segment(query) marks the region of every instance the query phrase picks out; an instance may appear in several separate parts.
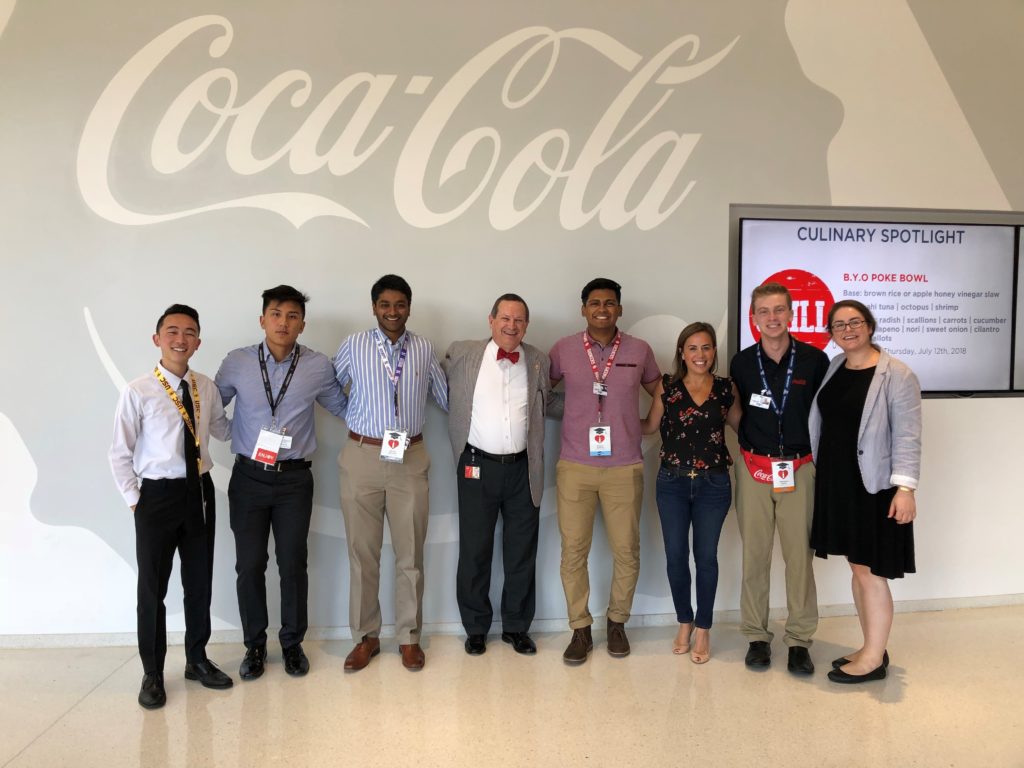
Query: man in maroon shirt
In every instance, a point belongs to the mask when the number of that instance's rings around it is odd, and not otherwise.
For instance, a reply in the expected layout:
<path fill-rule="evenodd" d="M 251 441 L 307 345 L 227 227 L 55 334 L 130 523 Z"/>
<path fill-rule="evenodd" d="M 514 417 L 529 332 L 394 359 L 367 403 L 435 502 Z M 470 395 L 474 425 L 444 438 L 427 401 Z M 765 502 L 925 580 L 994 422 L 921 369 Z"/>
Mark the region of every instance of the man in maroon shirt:
<path fill-rule="evenodd" d="M 550 352 L 552 387 L 564 379 L 565 400 L 560 459 L 557 465 L 558 514 L 562 545 L 561 574 L 573 636 L 562 657 L 567 664 L 582 664 L 593 647 L 591 628 L 593 620 L 588 607 L 590 589 L 588 566 L 597 504 L 600 500 L 613 560 L 613 575 L 607 615 L 609 655 L 619 657 L 629 655 L 630 648 L 623 626 L 629 618 L 639 571 L 639 523 L 642 506 L 643 474 L 638 396 L 641 385 L 652 394 L 661 375 L 649 344 L 619 331 L 616 324 L 622 313 L 620 284 L 605 278 L 595 278 L 582 289 L 582 316 L 587 320 L 587 329 L 558 340 Z"/>

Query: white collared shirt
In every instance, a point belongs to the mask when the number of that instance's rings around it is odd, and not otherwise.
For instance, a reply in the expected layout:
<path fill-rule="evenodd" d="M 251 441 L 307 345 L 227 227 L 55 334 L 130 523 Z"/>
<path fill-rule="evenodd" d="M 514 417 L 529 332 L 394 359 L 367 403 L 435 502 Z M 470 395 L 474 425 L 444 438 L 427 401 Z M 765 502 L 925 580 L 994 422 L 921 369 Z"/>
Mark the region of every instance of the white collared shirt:
<path fill-rule="evenodd" d="M 115 415 L 113 437 L 109 457 L 113 475 L 119 491 L 129 506 L 137 505 L 140 494 L 139 487 L 141 479 L 185 478 L 184 433 L 186 429 L 182 416 L 152 371 L 129 383 L 122 391 Z M 200 400 L 198 428 L 203 472 L 208 472 L 213 465 L 208 446 L 210 434 L 223 441 L 230 439 L 230 422 L 225 415 L 219 391 L 210 378 L 190 370 L 195 377 Z M 180 396 L 181 378 L 158 365 L 171 388 Z M 189 373 L 184 377 L 192 396 Z"/>
<path fill-rule="evenodd" d="M 527 431 L 528 379 L 525 353 L 520 345 L 515 351 L 521 356 L 515 365 L 508 360 L 497 361 L 498 346 L 492 339 L 485 348 L 474 392 L 470 424 L 469 443 L 485 452 L 501 455 L 521 452 L 527 448 Z"/>

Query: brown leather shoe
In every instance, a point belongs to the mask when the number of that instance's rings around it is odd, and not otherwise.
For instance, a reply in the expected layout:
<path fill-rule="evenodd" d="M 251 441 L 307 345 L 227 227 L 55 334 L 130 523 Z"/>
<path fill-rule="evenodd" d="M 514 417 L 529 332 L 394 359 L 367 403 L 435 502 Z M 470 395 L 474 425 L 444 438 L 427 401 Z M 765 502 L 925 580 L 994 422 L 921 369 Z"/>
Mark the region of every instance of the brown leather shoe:
<path fill-rule="evenodd" d="M 414 671 L 422 669 L 425 663 L 425 655 L 419 644 L 399 645 L 402 661 L 404 668 Z"/>
<path fill-rule="evenodd" d="M 588 654 L 593 648 L 593 644 L 591 626 L 575 629 L 569 644 L 563 654 L 563 660 L 566 664 L 577 665 L 584 663 L 587 659 Z"/>
<path fill-rule="evenodd" d="M 379 638 L 364 635 L 360 641 L 347 656 L 344 665 L 345 671 L 357 671 L 365 668 L 373 657 L 379 654 L 380 650 L 380 643 Z"/>
<path fill-rule="evenodd" d="M 612 621 L 610 618 L 607 623 L 607 650 L 609 654 L 614 657 L 624 657 L 630 655 L 630 646 L 625 631 L 623 623 Z"/>

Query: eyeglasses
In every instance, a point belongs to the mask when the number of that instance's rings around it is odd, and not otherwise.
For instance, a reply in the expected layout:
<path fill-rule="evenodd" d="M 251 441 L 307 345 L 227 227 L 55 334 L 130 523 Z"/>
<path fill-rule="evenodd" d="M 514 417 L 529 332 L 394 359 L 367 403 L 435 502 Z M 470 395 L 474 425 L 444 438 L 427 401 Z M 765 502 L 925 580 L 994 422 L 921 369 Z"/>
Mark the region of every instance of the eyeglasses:
<path fill-rule="evenodd" d="M 834 332 L 842 332 L 848 328 L 851 330 L 857 330 L 866 324 L 866 320 L 859 318 L 855 318 L 848 321 L 835 321 L 830 325 L 830 329 Z"/>

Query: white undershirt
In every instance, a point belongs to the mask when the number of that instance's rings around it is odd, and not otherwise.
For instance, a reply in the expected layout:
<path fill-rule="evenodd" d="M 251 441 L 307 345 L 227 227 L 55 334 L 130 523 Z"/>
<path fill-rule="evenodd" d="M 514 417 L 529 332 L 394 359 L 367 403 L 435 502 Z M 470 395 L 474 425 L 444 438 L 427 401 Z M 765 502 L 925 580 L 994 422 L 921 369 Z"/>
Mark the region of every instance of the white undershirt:
<path fill-rule="evenodd" d="M 492 339 L 485 348 L 474 392 L 471 416 L 469 439 L 470 444 L 486 452 L 499 455 L 517 453 L 525 450 L 527 446 L 527 412 L 528 386 L 527 363 L 521 346 L 516 349 L 520 354 L 519 362 L 513 364 L 508 359 L 497 361 L 498 346 Z"/>

